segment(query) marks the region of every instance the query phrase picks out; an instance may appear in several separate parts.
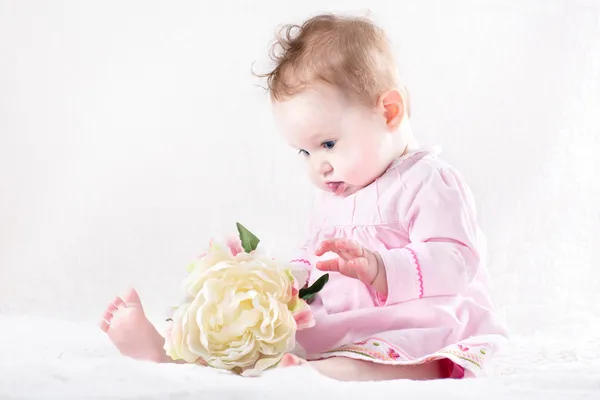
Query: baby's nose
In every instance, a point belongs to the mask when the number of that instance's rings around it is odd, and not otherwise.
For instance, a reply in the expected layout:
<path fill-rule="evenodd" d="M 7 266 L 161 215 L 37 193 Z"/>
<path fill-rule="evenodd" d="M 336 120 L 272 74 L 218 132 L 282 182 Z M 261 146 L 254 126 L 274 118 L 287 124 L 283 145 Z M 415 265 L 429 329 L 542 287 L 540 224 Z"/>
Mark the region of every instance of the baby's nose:
<path fill-rule="evenodd" d="M 320 165 L 320 169 L 319 172 L 322 176 L 326 176 L 332 172 L 333 171 L 333 167 L 328 162 L 324 162 Z"/>

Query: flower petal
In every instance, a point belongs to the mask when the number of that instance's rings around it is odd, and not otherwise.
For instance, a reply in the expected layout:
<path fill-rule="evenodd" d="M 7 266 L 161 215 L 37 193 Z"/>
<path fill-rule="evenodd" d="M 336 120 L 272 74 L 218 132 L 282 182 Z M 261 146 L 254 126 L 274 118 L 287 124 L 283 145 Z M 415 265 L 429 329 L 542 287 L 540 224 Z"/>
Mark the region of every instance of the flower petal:
<path fill-rule="evenodd" d="M 257 361 L 254 366 L 250 368 L 244 369 L 241 375 L 245 377 L 256 377 L 261 375 L 264 371 L 277 365 L 280 361 L 284 354 L 281 354 L 274 357 L 262 358 Z"/>
<path fill-rule="evenodd" d="M 314 316 L 310 307 L 304 300 L 298 299 L 294 310 L 291 311 L 297 326 L 297 330 L 307 329 L 313 327 L 316 323 Z"/>
<path fill-rule="evenodd" d="M 239 253 L 245 252 L 244 251 L 241 241 L 239 237 L 231 237 L 231 238 L 227 240 L 227 245 L 233 256 L 235 256 Z"/>

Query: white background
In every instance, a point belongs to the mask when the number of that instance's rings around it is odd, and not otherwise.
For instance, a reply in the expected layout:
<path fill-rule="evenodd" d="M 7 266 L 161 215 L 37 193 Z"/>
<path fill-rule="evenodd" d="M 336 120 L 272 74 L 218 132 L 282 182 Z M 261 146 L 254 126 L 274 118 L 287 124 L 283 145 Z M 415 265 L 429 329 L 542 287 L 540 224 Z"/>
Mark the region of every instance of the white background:
<path fill-rule="evenodd" d="M 568 329 L 552 323 L 567 312 L 575 320 L 599 315 L 600 263 L 595 255 L 600 245 L 600 160 L 600 10 L 596 1 L 274 1 L 0 1 L 0 313 L 18 313 L 79 319 L 98 319 L 106 303 L 130 285 L 137 287 L 150 314 L 160 315 L 172 301 L 188 262 L 202 251 L 211 236 L 233 230 L 235 221 L 241 221 L 268 243 L 282 250 L 297 244 L 311 193 L 295 153 L 280 142 L 270 117 L 268 97 L 250 72 L 268 67 L 268 45 L 278 24 L 299 21 L 319 11 L 371 12 L 374 19 L 387 29 L 396 49 L 413 104 L 413 126 L 423 145 L 442 145 L 444 157 L 460 169 L 472 186 L 488 241 L 495 300 L 513 332 Z"/>

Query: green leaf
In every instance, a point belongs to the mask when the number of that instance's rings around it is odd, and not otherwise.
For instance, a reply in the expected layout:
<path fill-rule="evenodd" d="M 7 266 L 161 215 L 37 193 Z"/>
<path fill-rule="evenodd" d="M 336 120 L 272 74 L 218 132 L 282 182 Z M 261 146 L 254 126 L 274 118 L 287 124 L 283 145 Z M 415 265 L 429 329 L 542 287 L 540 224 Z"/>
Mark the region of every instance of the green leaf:
<path fill-rule="evenodd" d="M 255 235 L 242 225 L 240 223 L 236 223 L 238 232 L 239 232 L 241 243 L 242 241 L 242 247 L 244 248 L 245 252 L 249 253 L 257 248 L 260 241 Z"/>
<path fill-rule="evenodd" d="M 311 304 L 314 299 L 314 298 L 316 295 L 316 293 L 310 293 L 312 294 L 303 295 L 305 296 L 301 298 L 308 304 Z"/>
<path fill-rule="evenodd" d="M 316 281 L 310 287 L 301 289 L 299 292 L 299 297 L 306 301 L 310 300 L 320 291 L 321 291 L 329 279 L 329 274 L 325 274 Z"/>

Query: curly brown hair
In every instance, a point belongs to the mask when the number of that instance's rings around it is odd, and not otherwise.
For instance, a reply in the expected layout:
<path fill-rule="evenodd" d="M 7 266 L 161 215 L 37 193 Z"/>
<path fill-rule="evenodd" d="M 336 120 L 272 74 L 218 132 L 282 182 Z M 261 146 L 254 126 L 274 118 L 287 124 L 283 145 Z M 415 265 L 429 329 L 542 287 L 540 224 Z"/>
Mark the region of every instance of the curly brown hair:
<path fill-rule="evenodd" d="M 324 82 L 339 88 L 351 99 L 368 106 L 375 106 L 380 95 L 388 90 L 397 89 L 404 98 L 405 108 L 408 114 L 408 94 L 405 87 L 400 84 L 395 60 L 389 43 L 384 31 L 366 18 L 340 16 L 331 14 L 324 14 L 310 18 L 301 25 L 291 24 L 284 26 L 279 32 L 271 49 L 271 58 L 276 66 L 269 72 L 258 76 L 267 79 L 267 87 L 273 100 L 280 101 L 295 95 L 313 82 Z"/>

